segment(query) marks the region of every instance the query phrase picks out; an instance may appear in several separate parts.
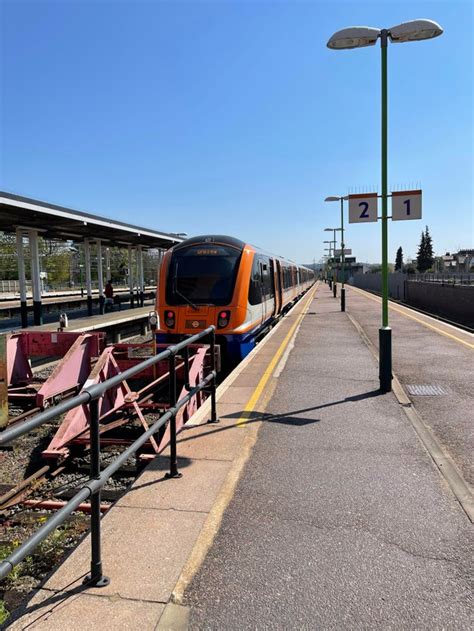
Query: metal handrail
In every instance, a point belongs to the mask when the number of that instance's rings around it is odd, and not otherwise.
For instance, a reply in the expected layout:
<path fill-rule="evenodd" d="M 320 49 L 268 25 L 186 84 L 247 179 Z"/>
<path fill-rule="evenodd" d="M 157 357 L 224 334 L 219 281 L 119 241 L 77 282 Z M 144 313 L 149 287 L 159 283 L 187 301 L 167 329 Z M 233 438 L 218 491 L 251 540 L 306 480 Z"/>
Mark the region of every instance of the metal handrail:
<path fill-rule="evenodd" d="M 474 284 L 474 274 L 467 272 L 437 272 L 435 273 L 430 273 L 408 274 L 406 278 L 407 282 L 418 282 L 435 283 L 451 285 L 465 285 L 469 286 Z"/>
<path fill-rule="evenodd" d="M 0 436 L 0 444 L 6 444 L 48 421 L 80 405 L 89 405 L 90 419 L 90 441 L 91 453 L 90 478 L 76 494 L 36 532 L 0 564 L 0 580 L 4 578 L 27 556 L 84 501 L 90 498 L 91 502 L 91 572 L 84 580 L 85 585 L 99 587 L 107 585 L 111 581 L 102 573 L 100 528 L 100 491 L 107 481 L 120 467 L 134 453 L 169 420 L 170 424 L 170 470 L 166 477 L 172 478 L 181 477 L 177 466 L 176 413 L 195 395 L 210 385 L 211 403 L 211 422 L 217 422 L 216 399 L 215 326 L 211 326 L 199 333 L 179 343 L 127 370 L 101 383 L 86 388 L 78 395 L 42 412 L 31 419 L 4 431 Z M 167 412 L 125 450 L 108 466 L 101 473 L 100 468 L 100 432 L 98 400 L 106 391 L 155 364 L 167 359 L 170 365 L 170 407 Z M 199 384 L 188 390 L 186 395 L 176 402 L 176 382 L 175 357 L 181 350 L 186 349 L 192 344 L 210 334 L 211 371 Z"/>

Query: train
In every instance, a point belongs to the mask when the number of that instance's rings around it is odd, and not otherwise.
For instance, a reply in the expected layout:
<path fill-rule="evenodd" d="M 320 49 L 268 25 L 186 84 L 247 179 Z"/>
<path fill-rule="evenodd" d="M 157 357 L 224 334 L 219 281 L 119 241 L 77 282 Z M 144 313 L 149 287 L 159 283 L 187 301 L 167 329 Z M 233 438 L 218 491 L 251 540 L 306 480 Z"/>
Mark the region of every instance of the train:
<path fill-rule="evenodd" d="M 158 320 L 156 338 L 158 343 L 175 343 L 212 325 L 216 326 L 216 341 L 220 344 L 222 356 L 235 365 L 252 350 L 262 335 L 311 287 L 315 279 L 314 271 L 279 256 L 272 255 L 236 238 L 222 235 L 203 235 L 190 238 L 173 247 L 165 253 L 160 267 L 156 305 Z"/>

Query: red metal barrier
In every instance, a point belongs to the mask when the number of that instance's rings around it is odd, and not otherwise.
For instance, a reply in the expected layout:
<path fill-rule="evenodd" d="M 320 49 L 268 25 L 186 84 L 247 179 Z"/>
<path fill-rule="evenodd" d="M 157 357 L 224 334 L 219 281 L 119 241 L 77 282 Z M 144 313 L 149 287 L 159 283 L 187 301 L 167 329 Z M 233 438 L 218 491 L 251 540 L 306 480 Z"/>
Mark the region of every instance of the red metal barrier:
<path fill-rule="evenodd" d="M 125 379 L 117 387 L 109 389 L 99 401 L 99 416 L 101 427 L 101 438 L 107 432 L 130 422 L 130 416 L 136 416 L 146 432 L 149 426 L 143 413 L 145 409 L 160 411 L 166 410 L 169 406 L 167 401 L 154 402 L 151 397 L 159 389 L 166 391 L 169 375 L 168 361 L 164 361 L 137 374 L 134 384 L 143 385 L 135 391 Z M 103 382 L 140 363 L 155 350 L 151 344 L 116 344 L 105 349 L 95 365 L 89 377 L 84 383 L 84 387 Z M 88 406 L 72 409 L 66 416 L 51 442 L 42 455 L 48 459 L 63 459 L 69 455 L 71 444 L 89 444 L 89 415 Z M 183 383 L 180 398 L 184 397 L 187 392 L 186 385 L 193 387 L 203 379 L 204 370 L 209 357 L 209 345 L 196 345 L 189 348 L 192 354 L 189 360 L 189 384 L 185 384 L 185 362 L 177 357 L 176 371 L 179 382 Z M 200 391 L 177 413 L 176 422 L 178 431 L 203 402 L 204 397 Z M 152 436 L 150 443 L 154 455 L 163 450 L 169 442 L 169 427 L 157 442 Z M 103 438 L 103 443 L 122 444 L 130 441 L 110 438 L 110 441 Z M 167 345 L 159 345 L 158 353 Z"/>
<path fill-rule="evenodd" d="M 105 346 L 105 333 L 49 332 L 31 331 L 9 334 L 6 340 L 6 363 L 7 381 L 10 399 L 26 398 L 33 399 L 36 406 L 43 408 L 49 404 L 63 397 L 80 389 L 91 372 L 91 361 L 100 355 Z M 35 378 L 31 366 L 31 361 L 35 357 L 55 359 L 62 358 L 48 378 Z"/>

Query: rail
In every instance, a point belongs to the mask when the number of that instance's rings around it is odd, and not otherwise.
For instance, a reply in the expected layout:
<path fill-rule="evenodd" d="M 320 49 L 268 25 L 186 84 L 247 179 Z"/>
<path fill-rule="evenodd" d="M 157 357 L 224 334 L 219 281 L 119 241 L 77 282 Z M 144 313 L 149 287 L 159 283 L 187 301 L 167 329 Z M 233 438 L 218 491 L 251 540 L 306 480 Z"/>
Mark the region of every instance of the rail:
<path fill-rule="evenodd" d="M 83 405 L 89 405 L 90 425 L 90 478 L 71 499 L 27 540 L 0 564 L 0 580 L 4 578 L 27 556 L 82 503 L 90 498 L 91 508 L 91 572 L 84 580 L 85 585 L 99 587 L 109 584 L 109 579 L 102 573 L 100 522 L 101 518 L 101 490 L 108 480 L 122 465 L 129 458 L 169 421 L 170 433 L 170 452 L 169 463 L 170 469 L 166 476 L 170 478 L 181 477 L 177 465 L 176 413 L 196 394 L 209 386 L 211 398 L 211 422 L 217 422 L 216 399 L 216 388 L 215 327 L 211 326 L 203 331 L 175 345 L 129 369 L 103 382 L 84 389 L 78 395 L 44 411 L 30 419 L 3 431 L 0 435 L 0 446 L 9 443 L 23 435 L 66 412 Z M 100 445 L 99 400 L 107 391 L 155 364 L 167 359 L 169 363 L 169 386 L 170 406 L 168 411 L 101 472 L 100 467 Z M 187 370 L 189 346 L 210 335 L 211 371 L 196 387 L 190 388 Z M 185 360 L 185 379 L 187 394 L 177 402 L 175 356 L 184 350 Z"/>
<path fill-rule="evenodd" d="M 452 285 L 474 285 L 474 274 L 468 273 L 426 273 L 422 274 L 410 274 L 405 277 L 408 282 L 425 282 Z"/>

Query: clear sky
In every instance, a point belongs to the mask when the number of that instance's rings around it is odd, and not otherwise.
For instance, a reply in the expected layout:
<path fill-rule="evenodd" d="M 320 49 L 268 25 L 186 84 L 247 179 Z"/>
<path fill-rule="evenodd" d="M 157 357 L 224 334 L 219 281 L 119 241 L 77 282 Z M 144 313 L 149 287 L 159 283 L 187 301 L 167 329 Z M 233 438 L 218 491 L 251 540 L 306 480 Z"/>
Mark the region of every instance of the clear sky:
<path fill-rule="evenodd" d="M 380 186 L 380 48 L 333 52 L 325 47 L 331 33 L 351 24 L 387 27 L 415 18 L 434 18 L 446 31 L 441 38 L 389 47 L 389 182 L 396 188 L 421 183 L 424 193 L 423 220 L 390 224 L 390 260 L 400 244 L 406 255 L 415 255 L 421 231 L 428 223 L 437 254 L 473 245 L 473 1 L 422 2 L 412 1 L 343 2 L 197 1 L 34 0 L 0 0 L 2 11 L 1 188 L 8 191 L 159 229 L 177 232 L 230 234 L 303 263 L 323 254 L 324 227 L 338 224 L 337 204 L 322 203 L 325 196 Z M 346 242 L 359 260 L 380 261 L 380 225 L 349 225 Z"/>

